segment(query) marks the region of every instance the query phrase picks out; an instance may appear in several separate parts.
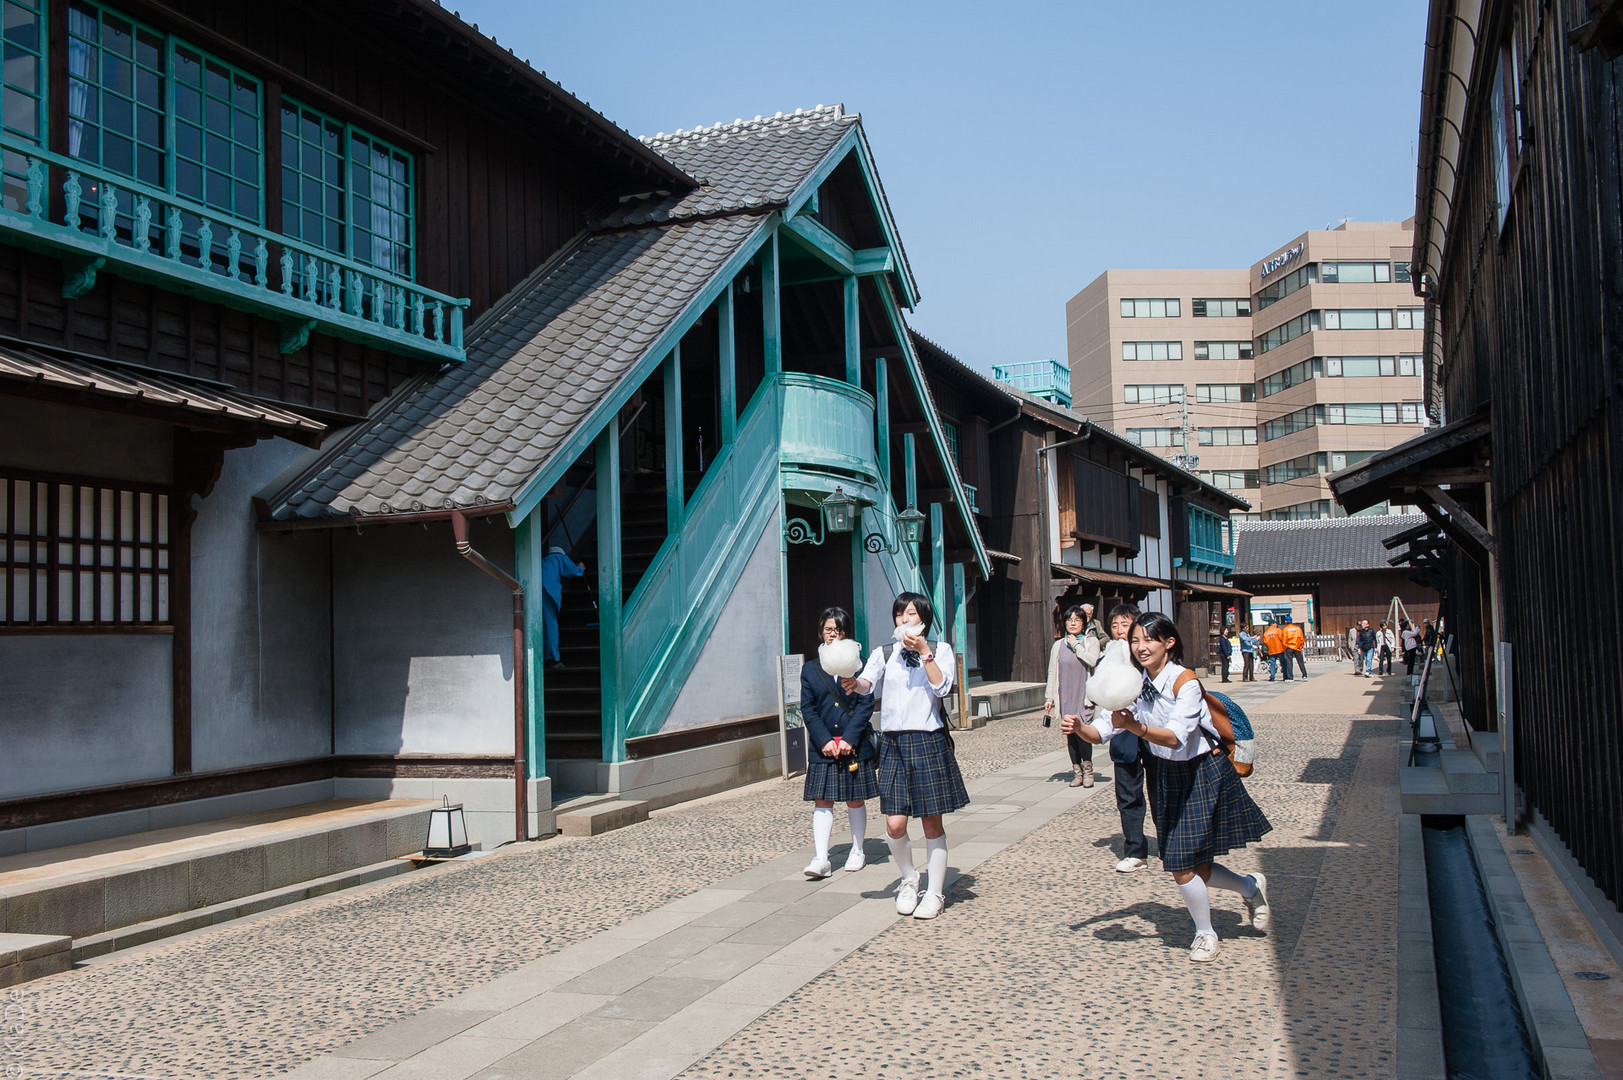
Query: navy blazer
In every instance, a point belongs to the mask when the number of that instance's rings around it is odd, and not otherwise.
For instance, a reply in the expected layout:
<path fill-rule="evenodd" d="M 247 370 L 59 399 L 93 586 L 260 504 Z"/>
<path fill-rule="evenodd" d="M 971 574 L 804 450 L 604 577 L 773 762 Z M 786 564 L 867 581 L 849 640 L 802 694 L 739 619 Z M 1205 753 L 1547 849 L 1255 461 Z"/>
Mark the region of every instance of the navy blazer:
<path fill-rule="evenodd" d="M 836 735 L 856 748 L 858 760 L 868 761 L 874 758 L 876 752 L 868 737 L 874 704 L 873 694 L 848 694 L 838 687 L 838 678 L 825 673 L 814 658 L 803 665 L 801 677 L 801 712 L 809 738 L 808 752 L 825 761 L 836 760 L 822 755 L 819 749 Z"/>

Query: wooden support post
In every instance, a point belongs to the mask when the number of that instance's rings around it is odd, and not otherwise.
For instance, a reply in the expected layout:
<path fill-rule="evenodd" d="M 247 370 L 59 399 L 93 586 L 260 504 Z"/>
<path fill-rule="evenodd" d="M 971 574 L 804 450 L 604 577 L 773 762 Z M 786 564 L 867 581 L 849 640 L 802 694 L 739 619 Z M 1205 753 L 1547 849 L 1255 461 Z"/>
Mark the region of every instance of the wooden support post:
<path fill-rule="evenodd" d="M 778 237 L 774 234 L 763 246 L 761 253 L 762 269 L 763 337 L 765 371 L 768 377 L 782 372 L 782 353 L 779 250 Z"/>
<path fill-rule="evenodd" d="M 904 461 L 904 490 L 907 507 L 916 506 L 917 498 L 916 460 L 915 437 L 911 432 L 903 435 Z"/>
<path fill-rule="evenodd" d="M 1422 485 L 1418 492 L 1443 510 L 1457 527 L 1457 531 L 1463 532 L 1470 541 L 1462 546 L 1470 547 L 1473 543 L 1481 555 L 1492 555 L 1495 550 L 1495 542 L 1487 530 L 1447 492 L 1433 485 Z M 1438 521 L 1447 531 L 1454 532 L 1444 522 Z M 1484 558 L 1476 560 L 1486 565 Z"/>
<path fill-rule="evenodd" d="M 844 307 L 846 382 L 860 389 L 862 380 L 858 278 L 853 275 L 844 278 Z"/>
<path fill-rule="evenodd" d="M 544 501 L 522 520 L 515 531 L 516 552 L 515 575 L 523 586 L 527 599 L 525 625 L 525 666 L 527 753 L 527 779 L 537 779 L 546 775 L 544 700 L 544 606 L 547 602 L 542 585 L 542 567 L 546 542 L 545 509 L 548 504 Z"/>
<path fill-rule="evenodd" d="M 941 504 L 932 502 L 929 511 L 929 521 L 931 552 L 931 602 L 934 609 L 938 614 L 938 619 L 944 619 L 946 611 L 946 579 L 947 575 L 945 555 L 944 517 Z"/>
<path fill-rule="evenodd" d="M 875 384 L 877 460 L 879 472 L 887 488 L 892 487 L 891 464 L 890 423 L 888 401 L 887 360 L 883 357 L 874 357 Z"/>
<path fill-rule="evenodd" d="M 736 369 L 736 352 L 733 285 L 730 281 L 724 288 L 717 305 L 718 323 L 720 402 L 720 425 L 721 445 L 726 448 L 735 438 L 738 411 Z"/>
<path fill-rule="evenodd" d="M 625 732 L 618 685 L 620 661 L 622 610 L 622 540 L 620 494 L 619 423 L 617 418 L 610 421 L 598 435 L 595 443 L 598 559 L 598 594 L 600 633 L 601 724 L 604 760 L 611 762 L 625 760 Z"/>
<path fill-rule="evenodd" d="M 851 537 L 853 578 L 852 612 L 854 637 L 857 641 L 865 643 L 869 640 L 867 636 L 865 572 L 866 551 L 863 544 L 864 528 L 860 526 L 852 530 Z"/>
<path fill-rule="evenodd" d="M 667 536 L 679 536 L 683 526 L 685 499 L 683 450 L 681 351 L 679 342 L 663 365 L 665 457 L 667 520 Z"/>

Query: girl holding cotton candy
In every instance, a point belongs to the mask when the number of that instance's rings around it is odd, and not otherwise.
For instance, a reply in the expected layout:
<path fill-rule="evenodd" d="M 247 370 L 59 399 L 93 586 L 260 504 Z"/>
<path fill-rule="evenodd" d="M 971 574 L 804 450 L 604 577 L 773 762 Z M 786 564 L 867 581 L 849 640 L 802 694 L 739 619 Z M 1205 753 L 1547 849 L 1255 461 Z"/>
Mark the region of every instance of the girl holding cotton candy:
<path fill-rule="evenodd" d="M 801 709 L 808 737 L 808 766 L 803 798 L 813 802 L 814 858 L 804 871 L 806 878 L 821 879 L 833 873 L 829 854 L 834 802 L 845 801 L 853 842 L 843 869 L 854 873 L 865 865 L 866 800 L 879 796 L 875 765 L 876 752 L 869 735 L 874 702 L 872 694 L 851 692 L 843 686 L 862 668 L 860 645 L 850 638 L 851 618 L 845 608 L 829 607 L 819 616 L 818 633 L 821 640 L 817 657 L 803 665 L 801 675 Z"/>
<path fill-rule="evenodd" d="M 902 878 L 897 894 L 897 912 L 921 919 L 935 918 L 943 910 L 948 848 L 942 817 L 970 803 L 943 718 L 942 699 L 950 695 L 956 663 L 949 643 L 930 638 L 934 614 L 928 599 L 920 593 L 904 592 L 893 602 L 894 631 L 892 644 L 872 651 L 860 677 L 850 684 L 858 692 L 878 692 L 880 743 L 879 778 L 881 809 L 887 818 L 887 842 Z M 921 893 L 920 876 L 914 864 L 908 827 L 910 817 L 921 819 L 927 848 L 927 888 Z"/>

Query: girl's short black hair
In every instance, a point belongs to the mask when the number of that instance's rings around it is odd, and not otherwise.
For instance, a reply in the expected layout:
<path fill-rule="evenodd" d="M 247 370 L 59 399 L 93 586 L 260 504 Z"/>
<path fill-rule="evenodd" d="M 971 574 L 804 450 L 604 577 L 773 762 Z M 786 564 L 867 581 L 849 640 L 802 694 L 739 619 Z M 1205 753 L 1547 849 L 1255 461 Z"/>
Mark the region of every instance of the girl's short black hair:
<path fill-rule="evenodd" d="M 1107 620 L 1107 625 L 1119 617 L 1124 617 L 1136 621 L 1140 615 L 1139 609 L 1134 605 L 1126 603 L 1122 603 L 1115 606 L 1110 610 Z"/>
<path fill-rule="evenodd" d="M 933 624 L 934 614 L 933 609 L 927 597 L 918 592 L 903 592 L 897 596 L 893 604 L 893 620 L 904 612 L 908 605 L 912 604 L 923 628 L 921 633 L 928 634 Z"/>
<path fill-rule="evenodd" d="M 834 620 L 836 628 L 843 638 L 848 638 L 852 636 L 851 616 L 844 608 L 837 606 L 832 606 L 824 609 L 818 618 L 816 628 L 816 637 L 821 639 L 824 626 L 830 619 Z"/>
<path fill-rule="evenodd" d="M 1167 616 L 1158 612 L 1147 612 L 1138 616 L 1135 621 L 1135 626 L 1142 629 L 1147 637 L 1158 642 L 1171 642 L 1168 651 L 1171 661 L 1182 663 L 1182 645 L 1176 624 Z M 1135 655 L 1133 663 L 1141 668 Z"/>
<path fill-rule="evenodd" d="M 1082 620 L 1086 624 L 1088 619 L 1082 604 L 1073 604 L 1065 609 L 1062 615 L 1062 624 L 1074 616 Z"/>

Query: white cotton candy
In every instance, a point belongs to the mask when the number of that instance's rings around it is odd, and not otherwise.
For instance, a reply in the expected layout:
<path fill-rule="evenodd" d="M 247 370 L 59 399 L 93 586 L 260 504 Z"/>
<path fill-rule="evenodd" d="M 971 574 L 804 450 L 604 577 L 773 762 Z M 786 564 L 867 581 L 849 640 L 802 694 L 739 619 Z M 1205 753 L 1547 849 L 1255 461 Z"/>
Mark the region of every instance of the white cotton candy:
<path fill-rule="evenodd" d="M 820 645 L 818 650 L 819 662 L 824 671 L 835 677 L 855 677 L 862 668 L 860 644 L 852 639 L 841 639 Z"/>
<path fill-rule="evenodd" d="M 1128 645 L 1125 641 L 1113 640 L 1107 644 L 1103 655 L 1087 682 L 1087 695 L 1098 707 L 1110 711 L 1127 708 L 1138 698 L 1142 690 L 1143 675 L 1131 662 Z"/>

